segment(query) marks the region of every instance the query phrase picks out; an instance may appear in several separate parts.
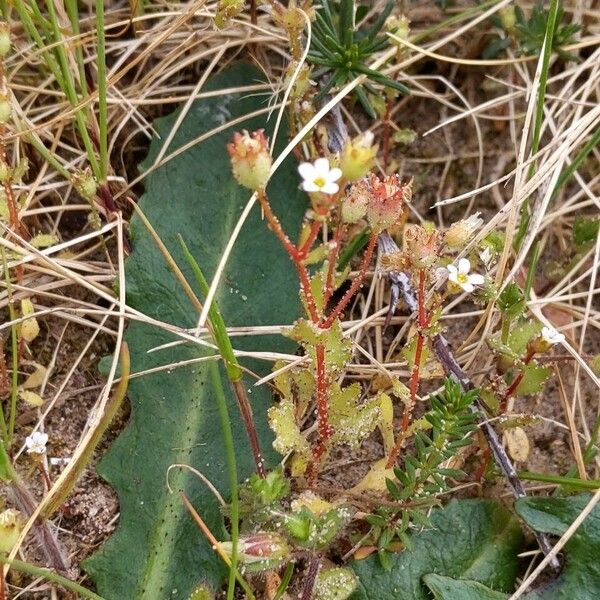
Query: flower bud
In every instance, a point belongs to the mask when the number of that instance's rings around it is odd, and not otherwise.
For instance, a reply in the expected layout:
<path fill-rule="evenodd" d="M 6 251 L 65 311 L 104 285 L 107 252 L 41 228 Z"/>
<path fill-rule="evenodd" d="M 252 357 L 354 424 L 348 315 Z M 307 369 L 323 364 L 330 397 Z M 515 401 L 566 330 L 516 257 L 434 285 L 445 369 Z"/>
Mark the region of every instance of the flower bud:
<path fill-rule="evenodd" d="M 503 28 L 509 33 L 513 31 L 516 25 L 517 20 L 514 6 L 509 6 L 502 9 L 498 12 L 499 17 Z"/>
<path fill-rule="evenodd" d="M 471 239 L 478 228 L 483 224 L 483 220 L 479 216 L 480 213 L 476 213 L 467 219 L 458 221 L 452 224 L 444 233 L 443 240 L 448 249 L 453 250 L 463 249 Z"/>
<path fill-rule="evenodd" d="M 19 512 L 13 509 L 8 509 L 0 513 L 0 554 L 8 553 L 12 550 L 18 539 L 22 529 L 22 524 Z"/>
<path fill-rule="evenodd" d="M 377 152 L 379 146 L 373 144 L 373 134 L 369 131 L 352 140 L 347 141 L 342 150 L 340 157 L 340 165 L 344 178 L 348 181 L 355 181 L 367 175 L 374 165 Z"/>
<path fill-rule="evenodd" d="M 11 46 L 10 31 L 7 22 L 0 22 L 0 58 L 4 57 L 10 52 Z"/>
<path fill-rule="evenodd" d="M 224 28 L 230 20 L 238 16 L 243 11 L 245 3 L 245 0 L 219 0 L 214 20 L 215 26 L 219 29 Z"/>
<path fill-rule="evenodd" d="M 236 132 L 233 137 L 233 141 L 227 145 L 231 160 L 233 174 L 238 183 L 254 191 L 264 188 L 269 178 L 272 162 L 268 147 L 268 141 L 264 134 L 264 130 L 261 129 L 253 132 L 251 136 L 244 129 L 243 133 Z"/>
<path fill-rule="evenodd" d="M 423 227 L 418 225 L 410 225 L 405 228 L 403 235 L 403 247 L 407 263 L 418 269 L 430 268 L 436 264 L 439 258 L 440 247 L 439 234 L 438 230 L 433 230 L 429 231 Z"/>
<path fill-rule="evenodd" d="M 251 570 L 258 571 L 274 569 L 278 567 L 290 557 L 290 549 L 285 539 L 277 533 L 263 532 L 240 536 L 238 543 L 238 560 L 245 565 Z M 221 546 L 228 556 L 232 556 L 232 542 L 221 542 Z"/>
<path fill-rule="evenodd" d="M 373 230 L 380 231 L 393 225 L 399 221 L 406 207 L 412 196 L 412 181 L 403 184 L 397 174 L 387 176 L 382 179 L 372 173 L 353 185 L 342 203 L 342 217 L 347 222 L 355 222 L 365 215 Z"/>
<path fill-rule="evenodd" d="M 12 112 L 12 107 L 9 99 L 5 94 L 0 94 L 0 123 L 6 123 L 10 120 Z"/>
<path fill-rule="evenodd" d="M 97 192 L 97 183 L 91 171 L 87 170 L 83 171 L 79 171 L 72 175 L 72 182 L 79 194 L 84 198 L 89 201 L 93 200 Z"/>

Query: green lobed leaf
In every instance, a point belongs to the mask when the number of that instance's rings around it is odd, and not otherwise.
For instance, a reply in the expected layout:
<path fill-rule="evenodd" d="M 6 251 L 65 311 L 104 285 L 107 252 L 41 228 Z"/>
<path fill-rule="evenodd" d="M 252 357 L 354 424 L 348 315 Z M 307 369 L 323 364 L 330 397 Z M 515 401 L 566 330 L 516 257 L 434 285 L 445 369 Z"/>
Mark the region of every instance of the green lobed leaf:
<path fill-rule="evenodd" d="M 227 537 L 218 503 L 202 482 L 183 469 L 172 469 L 168 480 L 175 493 L 169 494 L 166 483 L 168 466 L 181 462 L 199 469 L 227 499 L 229 494 L 223 445 L 217 406 L 206 363 L 199 363 L 134 379 L 130 383 L 131 422 L 99 464 L 98 471 L 119 493 L 121 520 L 118 530 L 85 565 L 101 594 L 108 600 L 184 600 L 203 582 L 214 590 L 225 575 L 225 567 L 183 507 L 178 491 L 184 491 L 218 540 Z M 177 239 L 179 233 L 210 281 L 222 251 L 250 194 L 232 179 L 225 145 L 233 135 L 231 128 L 198 143 L 149 175 L 140 206 L 196 290 L 196 285 Z M 256 205 L 243 228 L 226 269 L 216 300 L 228 326 L 283 324 L 292 322 L 300 313 L 297 279 L 289 260 L 273 234 L 269 232 Z M 142 223 L 135 216 L 131 222 L 132 254 L 126 264 L 128 305 L 155 318 L 181 327 L 194 328 L 198 316 Z M 244 93 L 225 94 L 193 103 L 169 147 L 168 154 L 206 132 L 231 120 L 265 107 L 264 99 Z M 212 354 L 214 350 L 188 344 L 148 354 L 149 349 L 177 339 L 159 328 L 133 321 L 126 334 L 134 372 Z M 295 164 L 290 160 L 279 169 L 268 189 L 274 209 L 294 238 L 307 203 L 299 190 Z M 275 459 L 265 413 L 272 397 L 267 385 L 253 389 L 251 379 L 246 381 L 263 451 L 269 464 Z M 241 87 L 255 83 L 262 74 L 246 65 L 236 64 L 207 83 L 204 91 Z M 234 397 L 229 394 L 240 480 L 246 478 L 255 468 Z M 246 350 L 293 352 L 296 345 L 282 337 L 234 337 L 234 347 Z M 159 138 L 153 140 L 145 168 L 151 166 L 179 113 L 174 113 L 154 123 Z M 266 127 L 266 115 L 237 123 L 234 129 Z M 269 363 L 243 359 L 244 366 L 261 375 L 269 371 Z"/>
<path fill-rule="evenodd" d="M 600 563 L 597 558 L 600 554 L 600 507 L 596 506 L 583 522 L 564 547 L 565 566 L 555 581 L 545 584 L 542 588 L 532 591 L 523 597 L 527 600 L 596 600 L 600 595 Z M 535 497 L 523 498 L 517 501 L 515 506 L 518 513 L 533 529 L 560 537 L 579 515 L 591 498 L 587 493 L 575 496 L 564 498 Z"/>
<path fill-rule="evenodd" d="M 512 589 L 517 574 L 518 562 L 517 554 L 521 548 L 522 534 L 518 521 L 498 501 L 479 500 L 454 500 L 442 509 L 435 509 L 431 515 L 431 528 L 410 536 L 411 549 L 397 554 L 390 555 L 390 571 L 385 569 L 376 555 L 351 564 L 359 579 L 359 586 L 352 600 L 428 600 L 430 597 L 422 580 L 423 576 L 432 573 L 473 580 L 498 590 L 507 591 Z"/>

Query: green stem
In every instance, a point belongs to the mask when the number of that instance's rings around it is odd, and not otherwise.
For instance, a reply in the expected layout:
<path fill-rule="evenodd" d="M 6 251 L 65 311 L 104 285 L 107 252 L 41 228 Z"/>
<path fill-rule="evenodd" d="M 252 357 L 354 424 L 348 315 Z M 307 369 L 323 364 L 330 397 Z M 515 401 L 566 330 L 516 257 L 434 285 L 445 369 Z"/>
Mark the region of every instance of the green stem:
<path fill-rule="evenodd" d="M 230 381 L 239 406 L 242 418 L 255 461 L 258 475 L 265 478 L 264 462 L 250 404 L 242 378 L 243 371 L 235 355 L 226 327 L 224 320 L 219 310 L 217 302 L 213 301 L 209 310 L 209 321 L 211 329 L 211 333 L 225 364 L 227 375 Z M 186 259 L 191 268 L 203 295 L 208 295 L 209 286 L 197 262 L 189 251 L 180 235 L 179 240 Z"/>
<path fill-rule="evenodd" d="M 0 409 L 2 428 L 4 439 L 7 447 L 11 446 L 16 419 L 16 409 L 18 394 L 18 364 L 19 358 L 17 328 L 14 323 L 11 327 L 12 378 L 11 387 L 11 400 L 8 426 L 7 428 L 5 418 L 1 407 Z M 1 250 L 8 301 L 9 317 L 11 321 L 16 321 L 16 313 L 12 301 L 12 288 L 9 271 L 6 259 L 6 254 L 3 247 Z"/>
<path fill-rule="evenodd" d="M 76 593 L 83 597 L 93 600 L 105 600 L 101 596 L 68 579 L 46 569 L 34 566 L 28 563 L 17 560 L 9 560 L 0 555 L 0 563 L 8 564 L 12 569 L 32 575 L 57 584 L 68 590 Z"/>
<path fill-rule="evenodd" d="M 600 488 L 600 480 L 582 480 L 577 478 L 558 476 L 523 471 L 518 473 L 519 478 L 526 480 L 535 481 L 570 486 L 582 489 L 596 490 Z"/>
<path fill-rule="evenodd" d="M 593 134 L 568 167 L 561 174 L 556 184 L 552 194 L 552 199 L 555 199 L 558 193 L 570 179 L 573 174 L 589 154 L 600 141 L 600 126 Z"/>
<path fill-rule="evenodd" d="M 223 358 L 229 379 L 233 382 L 239 381 L 242 377 L 243 372 L 234 353 L 232 344 L 228 335 L 225 323 L 216 302 L 212 302 L 209 312 L 209 318 L 212 328 L 212 335 L 221 355 Z M 196 279 L 202 294 L 207 295 L 209 291 L 209 285 L 199 265 L 189 250 L 182 237 L 179 234 L 178 238 L 185 257 Z"/>
<path fill-rule="evenodd" d="M 87 81 L 86 79 L 84 58 L 81 43 L 75 41 L 75 54 L 78 67 L 81 91 L 84 96 L 88 95 Z M 65 5 L 70 22 L 73 34 L 78 37 L 80 35 L 79 16 L 77 0 L 64 0 Z"/>
<path fill-rule="evenodd" d="M 97 64 L 98 114 L 99 138 L 100 172 L 99 183 L 105 183 L 108 171 L 107 123 L 107 96 L 106 73 L 106 57 L 105 34 L 104 5 L 104 0 L 96 0 L 96 7 L 97 51 Z"/>
<path fill-rule="evenodd" d="M 227 595 L 227 600 L 233 600 L 234 595 L 238 556 L 239 522 L 238 481 L 236 457 L 230 418 L 226 400 L 217 363 L 210 361 L 209 370 L 218 405 L 229 476 L 231 492 L 230 513 L 232 552 Z"/>
<path fill-rule="evenodd" d="M 62 77 L 62 89 L 70 103 L 74 109 L 78 104 L 78 99 L 77 94 L 65 51 L 64 45 L 60 43 L 62 38 L 54 5 L 52 0 L 46 0 L 50 21 L 55 42 L 59 44 L 56 48 L 56 52 Z M 80 109 L 75 111 L 75 123 L 80 136 L 83 142 L 89 162 L 95 177 L 100 181 L 100 169 L 93 144 L 87 128 L 83 112 Z"/>

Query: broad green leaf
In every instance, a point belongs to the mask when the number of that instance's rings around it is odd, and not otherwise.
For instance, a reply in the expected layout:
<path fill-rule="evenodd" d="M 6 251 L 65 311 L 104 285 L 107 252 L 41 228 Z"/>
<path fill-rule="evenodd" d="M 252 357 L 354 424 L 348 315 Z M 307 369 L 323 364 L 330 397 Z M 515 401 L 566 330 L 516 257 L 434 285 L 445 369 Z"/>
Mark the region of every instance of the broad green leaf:
<path fill-rule="evenodd" d="M 529 593 L 523 597 L 529 600 L 596 600 L 600 595 L 600 563 L 597 559 L 600 555 L 600 507 L 596 506 L 583 522 L 564 547 L 565 566 L 555 581 Z M 536 530 L 557 536 L 561 536 L 579 515 L 588 503 L 592 496 L 585 494 L 565 498 L 534 497 L 519 499 L 516 504 L 516 510 L 529 526 Z"/>
<path fill-rule="evenodd" d="M 171 469 L 168 482 L 175 493 L 169 494 L 166 483 L 168 466 L 178 463 L 189 464 L 202 472 L 227 499 L 228 493 L 224 448 L 217 409 L 205 362 L 132 379 L 130 386 L 131 421 L 97 468 L 119 493 L 121 521 L 117 531 L 85 565 L 102 596 L 109 600 L 184 600 L 203 583 L 213 590 L 219 585 L 226 569 L 184 508 L 178 492 L 183 490 L 217 538 L 227 538 L 219 505 L 202 481 L 183 469 Z M 140 206 L 196 290 L 195 283 L 176 237 L 180 234 L 210 281 L 217 263 L 250 194 L 232 180 L 226 146 L 234 130 L 227 129 L 194 145 L 147 176 Z M 262 219 L 257 205 L 243 228 L 222 279 L 217 298 L 227 326 L 292 324 L 300 312 L 297 280 L 288 257 Z M 131 221 L 132 256 L 126 262 L 127 304 L 157 320 L 193 329 L 198 316 L 138 217 Z M 223 123 L 265 107 L 263 98 L 241 91 L 194 102 L 168 149 L 168 154 Z M 178 338 L 154 326 L 132 321 L 126 334 L 134 373 L 215 353 L 210 349 L 188 343 L 148 354 L 150 349 Z M 268 190 L 273 206 L 292 238 L 296 236 L 307 203 L 300 190 L 293 160 L 281 166 Z M 246 382 L 263 450 L 269 463 L 275 459 L 265 413 L 272 399 L 267 385 L 255 389 L 249 377 Z M 237 88 L 253 84 L 262 77 L 259 72 L 239 63 L 211 80 L 203 91 Z M 237 407 L 230 393 L 230 404 L 240 479 L 244 479 L 255 469 Z M 282 337 L 234 337 L 234 347 L 244 350 L 294 352 L 295 345 Z M 144 169 L 151 166 L 177 117 L 177 112 L 154 123 L 159 137 L 153 141 Z M 253 130 L 267 125 L 265 115 L 237 123 L 235 128 Z M 261 375 L 269 372 L 270 363 L 242 359 L 244 366 Z"/>
<path fill-rule="evenodd" d="M 491 588 L 506 591 L 512 589 L 517 574 L 518 562 L 517 554 L 521 549 L 522 533 L 517 520 L 498 502 L 490 500 L 453 500 L 445 508 L 434 510 L 431 515 L 432 528 L 411 535 L 411 549 L 390 556 L 390 571 L 383 568 L 377 555 L 351 564 L 359 579 L 359 586 L 352 598 L 356 600 L 428 600 L 430 597 L 422 580 L 423 576 L 432 573 L 477 581 Z"/>
<path fill-rule="evenodd" d="M 542 366 L 532 362 L 522 367 L 523 378 L 514 392 L 518 395 L 523 395 L 539 393 L 543 388 L 552 371 L 550 367 L 546 366 Z"/>
<path fill-rule="evenodd" d="M 518 356 L 522 356 L 526 349 L 529 341 L 540 333 L 542 326 L 540 322 L 536 320 L 523 321 L 518 327 L 511 328 L 508 340 L 508 345 L 513 352 Z"/>
<path fill-rule="evenodd" d="M 434 595 L 435 600 L 506 600 L 507 594 L 495 591 L 477 581 L 457 579 L 432 573 L 424 576 L 424 581 Z"/>

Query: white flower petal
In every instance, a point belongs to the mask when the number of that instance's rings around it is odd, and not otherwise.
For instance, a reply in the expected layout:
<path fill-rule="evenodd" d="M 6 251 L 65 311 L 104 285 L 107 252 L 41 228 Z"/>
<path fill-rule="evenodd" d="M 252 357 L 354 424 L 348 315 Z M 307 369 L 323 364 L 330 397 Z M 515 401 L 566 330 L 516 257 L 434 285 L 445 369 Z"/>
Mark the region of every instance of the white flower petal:
<path fill-rule="evenodd" d="M 544 326 L 541 333 L 542 339 L 546 342 L 553 345 L 563 342 L 565 340 L 565 336 L 552 327 Z"/>
<path fill-rule="evenodd" d="M 467 274 L 470 272 L 471 266 L 469 259 L 465 258 L 461 258 L 458 262 L 458 272 L 462 274 Z"/>
<path fill-rule="evenodd" d="M 299 173 L 304 180 L 313 180 L 316 176 L 316 172 L 313 164 L 307 162 L 299 164 L 298 169 Z"/>
<path fill-rule="evenodd" d="M 485 280 L 484 276 L 480 274 L 475 273 L 469 276 L 469 281 L 471 284 L 478 285 L 482 285 L 485 281 Z"/>
<path fill-rule="evenodd" d="M 342 174 L 342 170 L 336 167 L 330 170 L 327 176 L 327 181 L 330 182 L 335 182 L 341 178 Z"/>
<path fill-rule="evenodd" d="M 326 158 L 318 158 L 314 163 L 314 167 L 316 175 L 324 178 L 327 180 L 330 171 L 329 164 L 329 160 Z"/>
<path fill-rule="evenodd" d="M 456 275 L 458 272 L 457 268 L 455 265 L 451 264 L 449 264 L 446 268 L 447 271 L 452 274 Z"/>
<path fill-rule="evenodd" d="M 460 285 L 463 290 L 468 293 L 470 293 L 474 291 L 474 285 L 468 281 L 466 282 L 460 284 Z"/>
<path fill-rule="evenodd" d="M 326 194 L 334 194 L 338 192 L 339 190 L 339 186 L 337 183 L 331 182 L 327 182 L 325 185 L 320 188 L 320 191 Z"/>
<path fill-rule="evenodd" d="M 302 184 L 302 189 L 307 192 L 316 192 L 320 191 L 320 188 L 315 184 L 313 180 L 305 180 Z"/>

